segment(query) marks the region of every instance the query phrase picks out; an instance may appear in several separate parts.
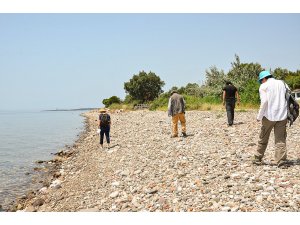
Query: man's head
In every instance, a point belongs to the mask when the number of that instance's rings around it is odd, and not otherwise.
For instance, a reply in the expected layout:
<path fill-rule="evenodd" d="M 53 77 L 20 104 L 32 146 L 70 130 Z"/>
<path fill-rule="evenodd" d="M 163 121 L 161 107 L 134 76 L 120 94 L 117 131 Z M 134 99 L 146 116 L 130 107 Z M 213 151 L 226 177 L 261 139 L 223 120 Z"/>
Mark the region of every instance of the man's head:
<path fill-rule="evenodd" d="M 179 93 L 175 90 L 172 90 L 170 95 L 173 95 L 175 93 Z"/>
<path fill-rule="evenodd" d="M 102 108 L 98 111 L 101 113 L 106 113 L 106 109 Z"/>
<path fill-rule="evenodd" d="M 232 85 L 232 82 L 230 81 L 226 81 L 226 85 Z"/>
<path fill-rule="evenodd" d="M 259 73 L 259 77 L 258 81 L 260 84 L 264 83 L 267 79 L 271 78 L 274 76 L 270 73 L 271 72 L 266 70 L 264 71 L 263 71 Z"/>

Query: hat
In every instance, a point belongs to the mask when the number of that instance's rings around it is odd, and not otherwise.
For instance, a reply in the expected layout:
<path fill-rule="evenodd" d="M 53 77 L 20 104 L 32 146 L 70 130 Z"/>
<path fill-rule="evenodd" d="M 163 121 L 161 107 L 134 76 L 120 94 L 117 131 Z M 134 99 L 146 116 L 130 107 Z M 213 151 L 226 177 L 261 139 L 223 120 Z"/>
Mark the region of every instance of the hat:
<path fill-rule="evenodd" d="M 263 71 L 259 73 L 259 77 L 258 82 L 261 83 L 261 80 L 266 77 L 271 76 L 273 75 L 270 73 L 270 71 L 265 70 L 267 71 Z"/>
<path fill-rule="evenodd" d="M 106 109 L 102 108 L 99 110 L 101 114 L 101 112 L 106 112 Z"/>

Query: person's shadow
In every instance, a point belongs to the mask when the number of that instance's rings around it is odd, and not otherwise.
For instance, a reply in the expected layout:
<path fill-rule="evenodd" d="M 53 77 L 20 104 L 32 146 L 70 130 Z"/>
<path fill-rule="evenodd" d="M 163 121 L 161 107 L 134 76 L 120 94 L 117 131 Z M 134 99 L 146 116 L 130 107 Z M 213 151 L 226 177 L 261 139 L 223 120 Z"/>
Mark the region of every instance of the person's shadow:
<path fill-rule="evenodd" d="M 232 125 L 240 125 L 245 123 L 243 122 L 237 122 Z"/>
<path fill-rule="evenodd" d="M 289 164 L 296 165 L 300 165 L 300 158 L 299 158 L 295 160 L 287 160 L 288 165 Z"/>
<path fill-rule="evenodd" d="M 190 137 L 195 135 L 191 133 L 190 134 L 186 134 L 186 136 L 180 135 L 180 137 L 185 138 Z"/>
<path fill-rule="evenodd" d="M 112 145 L 108 148 L 111 149 L 115 147 L 120 146 L 119 144 L 114 144 L 116 145 Z"/>
<path fill-rule="evenodd" d="M 290 160 L 286 160 L 286 162 L 281 166 L 280 167 L 284 168 L 288 168 L 288 167 L 300 165 L 300 159 L 298 158 L 299 159 Z"/>

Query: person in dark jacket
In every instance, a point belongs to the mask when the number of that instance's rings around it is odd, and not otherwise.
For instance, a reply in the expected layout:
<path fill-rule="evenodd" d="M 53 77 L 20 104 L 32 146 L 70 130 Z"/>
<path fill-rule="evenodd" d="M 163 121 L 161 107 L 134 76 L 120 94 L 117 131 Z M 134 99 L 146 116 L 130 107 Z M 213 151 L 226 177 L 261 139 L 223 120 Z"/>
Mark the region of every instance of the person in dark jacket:
<path fill-rule="evenodd" d="M 228 124 L 230 126 L 232 126 L 234 121 L 234 112 L 236 100 L 238 105 L 239 105 L 240 101 L 240 99 L 237 88 L 229 81 L 228 82 L 227 80 L 226 85 L 223 89 L 223 104 L 226 108 Z"/>
<path fill-rule="evenodd" d="M 106 139 L 108 146 L 109 149 L 110 145 L 110 135 L 111 119 L 109 114 L 107 114 L 105 109 L 100 109 L 99 121 L 100 135 L 100 144 L 103 149 L 103 145 L 104 133 L 106 138 Z"/>
<path fill-rule="evenodd" d="M 186 128 L 185 109 L 185 101 L 183 97 L 175 91 L 172 91 L 171 93 L 171 97 L 169 98 L 168 109 L 168 116 L 172 116 L 172 128 L 173 133 L 171 137 L 178 137 L 178 121 L 180 121 L 181 125 L 182 132 L 182 136 L 184 137 L 188 136 L 186 134 Z"/>

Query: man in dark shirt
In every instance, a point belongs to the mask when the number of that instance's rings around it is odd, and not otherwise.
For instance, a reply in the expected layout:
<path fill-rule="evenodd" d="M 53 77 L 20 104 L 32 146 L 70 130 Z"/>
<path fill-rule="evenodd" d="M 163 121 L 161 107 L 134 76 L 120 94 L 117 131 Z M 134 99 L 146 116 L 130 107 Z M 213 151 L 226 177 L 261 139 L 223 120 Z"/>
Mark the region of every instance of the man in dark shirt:
<path fill-rule="evenodd" d="M 109 115 L 110 114 L 107 114 L 105 109 L 100 109 L 99 121 L 100 135 L 100 144 L 103 149 L 103 145 L 104 133 L 106 138 L 106 139 L 108 146 L 109 149 L 110 145 L 110 133 L 111 119 Z"/>
<path fill-rule="evenodd" d="M 223 89 L 223 103 L 224 107 L 226 102 L 226 109 L 227 113 L 228 125 L 231 126 L 233 125 L 234 117 L 234 112 L 236 99 L 237 101 L 238 106 L 240 102 L 240 98 L 236 87 L 229 81 L 228 82 L 227 80 L 226 85 Z"/>

